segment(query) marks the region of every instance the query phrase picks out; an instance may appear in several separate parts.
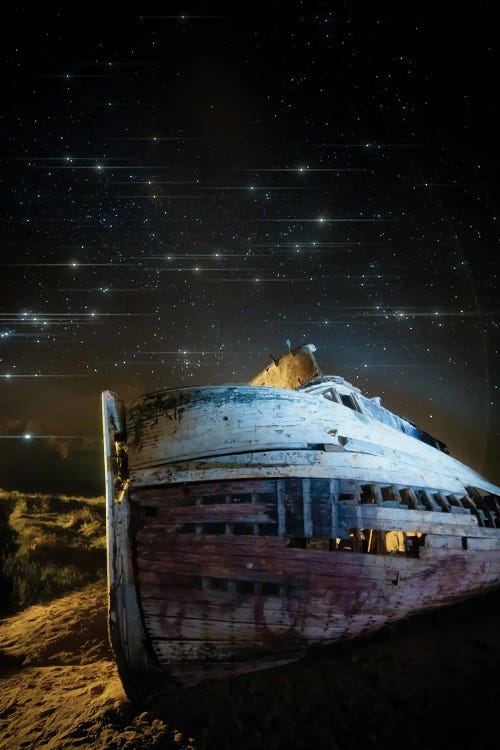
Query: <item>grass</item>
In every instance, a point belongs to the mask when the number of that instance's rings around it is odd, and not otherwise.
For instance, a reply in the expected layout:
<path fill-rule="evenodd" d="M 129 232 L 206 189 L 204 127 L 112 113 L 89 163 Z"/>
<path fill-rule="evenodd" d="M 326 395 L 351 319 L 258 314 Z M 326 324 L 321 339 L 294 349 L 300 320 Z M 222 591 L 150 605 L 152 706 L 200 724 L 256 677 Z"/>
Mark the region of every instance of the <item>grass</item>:
<path fill-rule="evenodd" d="M 103 498 L 87 498 L 0 490 L 0 610 L 9 611 L 20 609 L 33 604 L 46 602 L 69 591 L 77 589 L 105 575 L 106 544 L 105 531 L 105 506 Z"/>

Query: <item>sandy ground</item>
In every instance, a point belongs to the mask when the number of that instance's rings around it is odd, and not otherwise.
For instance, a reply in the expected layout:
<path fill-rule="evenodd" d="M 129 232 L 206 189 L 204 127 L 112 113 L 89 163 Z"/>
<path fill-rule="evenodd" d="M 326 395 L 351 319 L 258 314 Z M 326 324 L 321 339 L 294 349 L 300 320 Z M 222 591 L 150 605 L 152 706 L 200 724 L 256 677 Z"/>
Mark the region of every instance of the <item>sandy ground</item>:
<path fill-rule="evenodd" d="M 196 687 L 172 697 L 167 704 L 153 706 L 147 711 L 132 707 L 125 698 L 107 641 L 105 592 L 99 583 L 43 606 L 34 606 L 0 622 L 0 750 L 79 748 L 105 749 L 182 748 L 292 749 L 327 748 L 344 750 L 352 748 L 479 748 L 493 731 L 498 738 L 500 646 L 500 596 L 493 594 L 409 621 L 365 640 L 322 650 L 299 664 L 238 679 Z"/>
<path fill-rule="evenodd" d="M 178 746 L 186 743 L 175 741 L 164 722 L 146 713 L 134 712 L 124 695 L 107 640 L 105 591 L 101 584 L 56 600 L 48 605 L 34 606 L 0 622 L 0 748 L 7 750 L 22 748 L 120 748 L 156 748 L 160 739 L 164 740 L 163 746 Z"/>

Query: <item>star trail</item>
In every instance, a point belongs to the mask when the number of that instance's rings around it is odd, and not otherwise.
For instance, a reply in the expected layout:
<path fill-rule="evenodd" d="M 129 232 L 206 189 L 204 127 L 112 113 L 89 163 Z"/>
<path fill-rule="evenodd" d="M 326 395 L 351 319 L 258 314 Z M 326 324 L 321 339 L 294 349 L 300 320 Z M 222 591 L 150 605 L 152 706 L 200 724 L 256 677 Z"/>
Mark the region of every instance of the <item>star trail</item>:
<path fill-rule="evenodd" d="M 0 338 L 0 434 L 1 440 L 0 487 L 41 489 L 63 480 L 90 494 L 102 491 L 99 395 L 107 388 L 127 399 L 157 388 L 245 382 L 291 345 L 314 343 L 323 372 L 342 375 L 370 396 L 381 395 L 384 405 L 445 441 L 453 455 L 498 483 L 498 217 L 497 156 L 498 102 L 494 92 L 499 63 L 492 9 L 485 5 L 472 12 L 443 2 L 431 9 L 370 7 L 298 2 L 268 4 L 264 12 L 251 4 L 230 5 L 196 2 L 162 16 L 154 4 L 128 9 L 103 6 L 98 15 L 83 11 L 76 24 L 70 8 L 11 9 L 3 27 L 6 70 L 3 101 Z"/>

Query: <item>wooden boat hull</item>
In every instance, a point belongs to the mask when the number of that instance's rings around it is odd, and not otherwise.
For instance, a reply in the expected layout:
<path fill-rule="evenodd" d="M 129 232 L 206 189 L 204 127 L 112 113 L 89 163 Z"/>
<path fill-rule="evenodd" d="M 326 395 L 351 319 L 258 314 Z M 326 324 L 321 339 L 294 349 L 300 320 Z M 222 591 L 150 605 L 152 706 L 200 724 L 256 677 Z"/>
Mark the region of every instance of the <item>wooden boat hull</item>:
<path fill-rule="evenodd" d="M 497 527 L 499 489 L 464 465 L 428 445 L 322 399 L 280 389 L 238 386 L 170 391 L 151 395 L 125 406 L 109 392 L 103 396 L 107 477 L 108 541 L 111 639 L 128 696 L 141 701 L 163 690 L 276 666 L 300 659 L 310 646 L 356 637 L 428 608 L 445 605 L 500 585 L 500 531 Z"/>

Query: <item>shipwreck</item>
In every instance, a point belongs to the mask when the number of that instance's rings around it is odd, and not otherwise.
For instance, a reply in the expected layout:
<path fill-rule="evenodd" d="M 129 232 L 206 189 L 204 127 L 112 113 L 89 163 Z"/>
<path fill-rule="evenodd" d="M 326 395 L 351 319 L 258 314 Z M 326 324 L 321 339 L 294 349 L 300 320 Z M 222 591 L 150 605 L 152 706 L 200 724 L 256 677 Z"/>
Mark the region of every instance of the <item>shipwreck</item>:
<path fill-rule="evenodd" d="M 314 355 L 314 345 L 292 349 L 245 385 L 190 387 L 157 391 L 126 404 L 109 390 L 102 395 L 106 478 L 110 637 L 124 688 L 131 699 L 142 702 L 165 691 L 290 663 L 303 657 L 310 647 L 356 637 L 430 608 L 449 604 L 500 586 L 500 489 L 448 454 L 445 444 L 385 408 L 378 397 L 368 398 L 340 376 L 323 376 Z"/>

